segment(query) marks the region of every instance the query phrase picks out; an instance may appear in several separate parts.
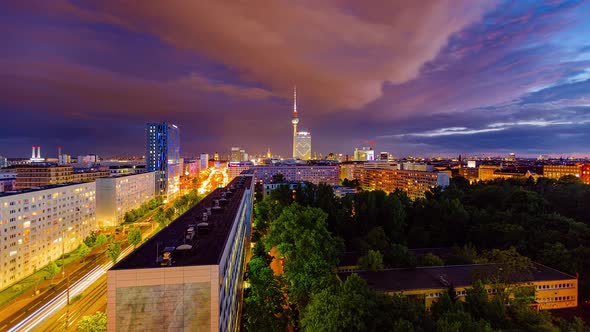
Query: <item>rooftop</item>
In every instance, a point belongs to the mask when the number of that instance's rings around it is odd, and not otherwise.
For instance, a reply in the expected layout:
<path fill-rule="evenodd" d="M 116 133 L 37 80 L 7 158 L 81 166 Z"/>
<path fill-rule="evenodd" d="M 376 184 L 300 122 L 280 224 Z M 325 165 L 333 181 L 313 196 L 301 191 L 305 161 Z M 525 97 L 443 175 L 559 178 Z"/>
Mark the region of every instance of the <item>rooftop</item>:
<path fill-rule="evenodd" d="M 246 191 L 250 187 L 253 180 L 251 176 L 238 176 L 225 188 L 218 188 L 139 247 L 129 255 L 114 266 L 113 270 L 148 268 L 164 268 L 157 261 L 157 257 L 162 254 L 164 247 L 178 247 L 184 244 L 191 244 L 193 249 L 173 252 L 172 266 L 214 265 L 219 263 L 224 248 L 243 197 Z M 221 211 L 214 212 L 208 217 L 209 231 L 201 234 L 197 234 L 193 240 L 185 242 L 186 231 L 189 225 L 195 225 L 201 222 L 201 218 L 204 211 L 213 206 L 213 201 L 219 199 L 223 191 L 233 187 L 232 193 L 227 199 L 227 203 L 223 204 Z M 239 185 L 240 181 L 243 181 L 243 185 Z"/>
<path fill-rule="evenodd" d="M 9 191 L 3 192 L 0 193 L 0 198 L 8 196 L 16 195 L 20 194 L 33 192 L 52 189 L 68 186 L 73 185 L 84 184 L 88 184 L 93 182 L 68 182 L 66 183 L 56 184 L 38 187 L 34 187 L 21 189 L 13 191 Z"/>
<path fill-rule="evenodd" d="M 370 287 L 376 290 L 387 292 L 403 291 L 420 289 L 447 288 L 441 281 L 441 276 L 455 287 L 465 287 L 470 286 L 478 279 L 476 275 L 485 275 L 494 268 L 497 264 L 472 264 L 468 265 L 441 266 L 429 267 L 421 267 L 413 269 L 391 269 L 375 272 L 368 271 L 346 272 L 341 272 L 337 274 L 344 280 L 353 273 L 358 274 L 361 278 L 365 279 Z M 545 281 L 568 280 L 575 279 L 576 277 L 559 271 L 540 264 L 535 263 L 531 280 L 521 280 L 521 282 L 534 281 Z"/>

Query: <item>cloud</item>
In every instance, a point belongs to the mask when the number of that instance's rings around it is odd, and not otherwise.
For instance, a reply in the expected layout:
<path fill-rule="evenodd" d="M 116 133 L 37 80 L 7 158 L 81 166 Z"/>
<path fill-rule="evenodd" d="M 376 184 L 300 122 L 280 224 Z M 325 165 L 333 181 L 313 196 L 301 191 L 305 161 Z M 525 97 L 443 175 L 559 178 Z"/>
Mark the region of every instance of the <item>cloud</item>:
<path fill-rule="evenodd" d="M 479 19 L 484 11 L 492 7 L 493 2 L 475 3 L 465 0 L 426 0 L 410 4 L 405 1 L 363 1 L 362 5 L 356 1 L 311 1 L 295 2 L 283 0 L 270 3 L 266 1 L 243 1 L 146 1 L 139 5 L 116 1 L 103 1 L 81 5 L 67 2 L 45 8 L 51 15 L 77 17 L 83 21 L 115 25 L 130 30 L 155 35 L 163 41 L 178 48 L 192 51 L 231 68 L 238 73 L 237 82 L 259 84 L 269 91 L 277 91 L 286 97 L 294 84 L 298 85 L 306 98 L 324 105 L 324 109 L 335 109 L 340 107 L 357 108 L 381 97 L 383 82 L 401 83 L 416 78 L 421 67 L 436 56 L 451 35 Z"/>

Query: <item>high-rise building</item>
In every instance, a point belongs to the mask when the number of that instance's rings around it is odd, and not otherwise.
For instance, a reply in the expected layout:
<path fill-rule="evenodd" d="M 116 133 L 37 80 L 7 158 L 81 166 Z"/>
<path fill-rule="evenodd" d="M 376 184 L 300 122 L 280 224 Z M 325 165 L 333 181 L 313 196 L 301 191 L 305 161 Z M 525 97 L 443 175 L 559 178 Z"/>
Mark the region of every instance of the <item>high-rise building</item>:
<path fill-rule="evenodd" d="M 95 182 L 49 186 L 33 190 L 25 190 L 0 194 L 0 223 L 4 224 L 2 236 L 3 240 L 3 247 L 0 253 L 0 290 L 12 285 L 19 280 L 44 267 L 49 262 L 58 258 L 63 254 L 75 250 L 87 235 L 96 228 L 95 209 Z"/>
<path fill-rule="evenodd" d="M 156 172 L 155 177 L 155 191 L 157 195 L 164 195 L 169 197 L 173 197 L 179 192 L 180 176 L 181 169 L 180 162 L 180 147 L 179 130 L 176 125 L 165 123 L 147 123 L 147 130 L 146 163 L 148 172 Z"/>
<path fill-rule="evenodd" d="M 215 152 L 214 155 L 214 161 L 219 161 L 220 159 L 220 157 L 218 152 Z"/>
<path fill-rule="evenodd" d="M 296 152 L 295 159 L 307 160 L 311 160 L 311 133 L 304 131 L 299 131 L 296 136 Z"/>
<path fill-rule="evenodd" d="M 201 153 L 200 158 L 200 170 L 206 170 L 208 167 L 209 155 L 206 153 Z"/>
<path fill-rule="evenodd" d="M 0 168 L 7 167 L 8 165 L 8 161 L 6 157 L 2 156 L 0 156 Z"/>
<path fill-rule="evenodd" d="M 375 160 L 374 154 L 374 150 L 372 148 L 364 147 L 360 150 L 355 148 L 354 155 L 354 161 L 371 161 Z"/>
<path fill-rule="evenodd" d="M 274 165 L 263 165 L 251 166 L 248 171 L 249 174 L 254 174 L 254 176 L 256 183 L 269 183 L 273 181 L 273 176 L 277 174 L 282 174 L 287 182 L 310 182 L 315 184 L 324 183 L 331 185 L 335 185 L 339 183 L 339 169 L 338 165 L 308 165 L 286 164 L 276 164 Z"/>
<path fill-rule="evenodd" d="M 234 162 L 238 162 L 241 161 L 240 158 L 240 148 L 238 147 L 231 147 L 230 157 L 230 161 Z"/>

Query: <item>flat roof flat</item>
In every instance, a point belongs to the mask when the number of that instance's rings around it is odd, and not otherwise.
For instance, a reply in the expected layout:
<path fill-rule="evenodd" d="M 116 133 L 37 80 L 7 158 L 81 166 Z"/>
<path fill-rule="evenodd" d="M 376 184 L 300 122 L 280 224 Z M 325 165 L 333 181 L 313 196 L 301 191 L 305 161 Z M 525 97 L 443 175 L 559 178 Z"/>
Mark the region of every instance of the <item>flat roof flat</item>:
<path fill-rule="evenodd" d="M 185 232 L 189 225 L 195 225 L 201 222 L 202 215 L 205 210 L 213 206 L 213 201 L 220 198 L 221 193 L 226 189 L 235 186 L 232 195 L 227 198 L 227 202 L 221 211 L 213 212 L 208 219 L 209 228 L 208 232 L 197 235 L 193 241 L 186 243 L 193 246 L 193 250 L 181 251 L 173 251 L 172 267 L 181 266 L 214 265 L 218 264 L 220 260 L 243 196 L 250 187 L 253 180 L 251 176 L 238 176 L 225 188 L 218 188 L 143 244 L 114 266 L 110 270 L 119 270 L 149 268 L 165 268 L 169 266 L 162 266 L 157 262 L 157 258 L 165 247 L 177 247 L 185 243 Z M 238 183 L 244 181 L 240 189 Z"/>
<path fill-rule="evenodd" d="M 476 280 L 486 276 L 486 272 L 490 272 L 498 265 L 494 264 L 471 264 L 469 265 L 460 265 L 425 267 L 421 267 L 413 269 L 389 269 L 375 272 L 367 271 L 339 272 L 338 275 L 344 280 L 354 273 L 358 274 L 361 278 L 365 279 L 370 287 L 378 291 L 389 292 L 404 291 L 422 289 L 428 289 L 447 288 L 441 280 L 441 276 L 455 287 L 470 287 Z M 576 279 L 576 277 L 534 262 L 534 268 L 531 274 L 530 280 L 520 280 L 519 282 L 567 280 Z"/>
<path fill-rule="evenodd" d="M 44 186 L 27 188 L 19 189 L 11 191 L 0 192 L 0 197 L 10 196 L 15 195 L 40 191 L 47 190 L 64 187 L 72 185 L 86 184 L 93 183 L 91 182 L 83 182 L 77 181 L 79 182 L 69 182 L 57 184 L 48 185 Z"/>

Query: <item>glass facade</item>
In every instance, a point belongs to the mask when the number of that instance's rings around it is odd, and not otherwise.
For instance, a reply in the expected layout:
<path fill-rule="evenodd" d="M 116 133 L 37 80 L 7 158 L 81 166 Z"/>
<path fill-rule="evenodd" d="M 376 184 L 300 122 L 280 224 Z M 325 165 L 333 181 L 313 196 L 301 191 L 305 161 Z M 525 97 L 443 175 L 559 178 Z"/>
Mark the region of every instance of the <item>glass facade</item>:
<path fill-rule="evenodd" d="M 179 130 L 177 126 L 165 123 L 148 123 L 146 130 L 147 143 L 146 148 L 146 166 L 148 172 L 156 172 L 155 181 L 155 190 L 157 194 L 172 197 L 179 191 L 179 182 L 181 170 L 180 161 L 180 147 Z"/>

